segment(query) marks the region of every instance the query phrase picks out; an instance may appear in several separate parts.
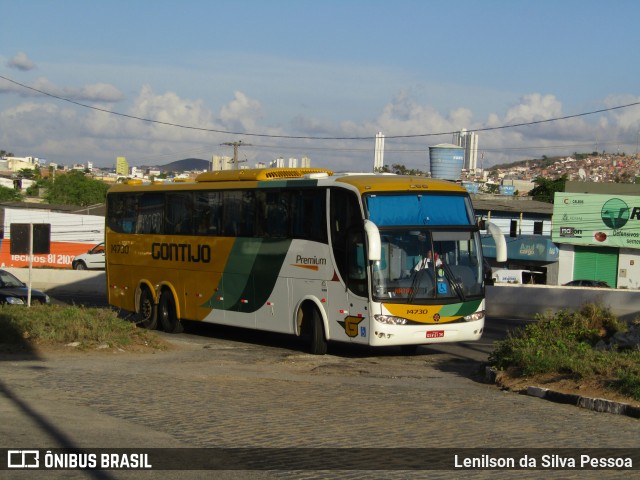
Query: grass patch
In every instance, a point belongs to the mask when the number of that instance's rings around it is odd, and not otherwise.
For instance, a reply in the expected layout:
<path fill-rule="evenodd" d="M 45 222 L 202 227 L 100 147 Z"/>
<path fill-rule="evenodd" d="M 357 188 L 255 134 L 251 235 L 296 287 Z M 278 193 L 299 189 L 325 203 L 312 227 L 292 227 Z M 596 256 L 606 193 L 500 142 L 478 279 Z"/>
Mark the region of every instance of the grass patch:
<path fill-rule="evenodd" d="M 166 343 L 152 331 L 142 329 L 129 322 L 118 317 L 115 311 L 107 308 L 86 308 L 74 306 L 44 305 L 34 305 L 29 308 L 14 306 L 0 306 L 0 343 L 14 347 L 59 346 L 76 343 L 78 349 L 106 348 L 117 348 L 125 350 L 144 349 L 166 349 Z"/>
<path fill-rule="evenodd" d="M 525 376 L 553 373 L 572 377 L 577 380 L 586 379 L 598 381 L 602 386 L 640 401 L 640 345 L 628 347 L 617 347 L 611 341 L 618 332 L 625 332 L 630 328 L 640 328 L 637 323 L 630 325 L 617 319 L 607 308 L 594 304 L 588 304 L 576 311 L 563 310 L 552 315 L 536 315 L 536 322 L 510 334 L 506 339 L 498 342 L 496 348 L 489 356 L 490 364 L 500 370 L 508 370 L 512 375 Z"/>

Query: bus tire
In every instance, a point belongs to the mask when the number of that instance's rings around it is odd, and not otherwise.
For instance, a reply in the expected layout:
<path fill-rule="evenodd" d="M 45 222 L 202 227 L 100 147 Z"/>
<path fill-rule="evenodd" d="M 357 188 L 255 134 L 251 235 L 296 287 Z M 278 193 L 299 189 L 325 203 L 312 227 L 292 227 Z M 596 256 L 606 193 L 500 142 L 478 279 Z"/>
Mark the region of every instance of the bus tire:
<path fill-rule="evenodd" d="M 327 353 L 328 344 L 325 336 L 324 327 L 321 315 L 315 307 L 309 310 L 311 314 L 310 347 L 310 353 L 314 355 L 323 355 Z"/>
<path fill-rule="evenodd" d="M 139 319 L 137 323 L 144 328 L 151 330 L 157 329 L 157 308 L 153 300 L 151 293 L 148 288 L 142 288 L 141 290 L 139 302 Z"/>
<path fill-rule="evenodd" d="M 168 333 L 180 333 L 183 331 L 183 327 L 180 321 L 177 317 L 175 302 L 172 294 L 168 291 L 163 291 L 160 297 L 158 305 L 158 314 L 160 323 L 163 330 Z"/>

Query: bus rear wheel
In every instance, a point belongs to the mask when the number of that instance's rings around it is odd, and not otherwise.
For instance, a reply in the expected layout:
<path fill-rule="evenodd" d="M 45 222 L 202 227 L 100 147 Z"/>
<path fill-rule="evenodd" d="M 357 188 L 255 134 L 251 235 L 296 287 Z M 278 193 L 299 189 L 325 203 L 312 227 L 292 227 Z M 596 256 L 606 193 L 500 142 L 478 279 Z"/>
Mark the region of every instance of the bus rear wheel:
<path fill-rule="evenodd" d="M 139 306 L 139 319 L 137 323 L 143 327 L 152 330 L 157 328 L 157 309 L 152 296 L 148 288 L 143 288 L 140 293 Z"/>
<path fill-rule="evenodd" d="M 162 329 L 168 333 L 180 333 L 184 330 L 181 323 L 177 316 L 175 303 L 172 293 L 165 291 L 161 294 L 158 306 L 158 314 Z"/>

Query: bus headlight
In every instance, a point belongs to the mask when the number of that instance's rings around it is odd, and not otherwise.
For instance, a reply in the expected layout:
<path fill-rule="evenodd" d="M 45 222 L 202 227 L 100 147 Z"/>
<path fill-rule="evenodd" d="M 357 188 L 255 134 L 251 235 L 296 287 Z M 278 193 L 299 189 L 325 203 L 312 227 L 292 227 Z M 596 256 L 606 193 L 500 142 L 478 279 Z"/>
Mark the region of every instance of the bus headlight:
<path fill-rule="evenodd" d="M 405 325 L 409 322 L 406 318 L 394 316 L 384 315 L 374 315 L 375 320 L 383 324 L 394 325 Z"/>
<path fill-rule="evenodd" d="M 485 312 L 486 311 L 483 310 L 475 312 L 474 313 L 463 317 L 465 322 L 469 322 L 481 320 L 485 318 Z"/>

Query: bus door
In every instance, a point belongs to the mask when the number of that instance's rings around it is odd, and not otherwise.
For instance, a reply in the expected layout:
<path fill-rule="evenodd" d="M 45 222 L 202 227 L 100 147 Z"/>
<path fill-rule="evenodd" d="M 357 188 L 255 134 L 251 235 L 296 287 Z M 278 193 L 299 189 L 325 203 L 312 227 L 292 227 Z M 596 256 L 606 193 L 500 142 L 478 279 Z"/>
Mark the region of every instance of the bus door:
<path fill-rule="evenodd" d="M 347 234 L 347 258 L 348 268 L 345 279 L 347 290 L 347 296 L 349 307 L 348 315 L 345 321 L 345 331 L 353 343 L 369 344 L 369 340 L 371 320 L 370 316 L 369 285 L 368 264 L 364 236 L 364 230 L 356 229 Z"/>
<path fill-rule="evenodd" d="M 358 198 L 355 192 L 341 189 L 330 189 L 330 224 L 331 242 L 336 268 L 341 278 L 342 282 L 331 282 L 330 305 L 332 315 L 337 315 L 337 321 L 341 326 L 343 330 L 339 329 L 334 337 L 356 343 L 369 344 L 370 317 L 368 295 L 368 279 L 364 235 L 363 219 Z"/>

